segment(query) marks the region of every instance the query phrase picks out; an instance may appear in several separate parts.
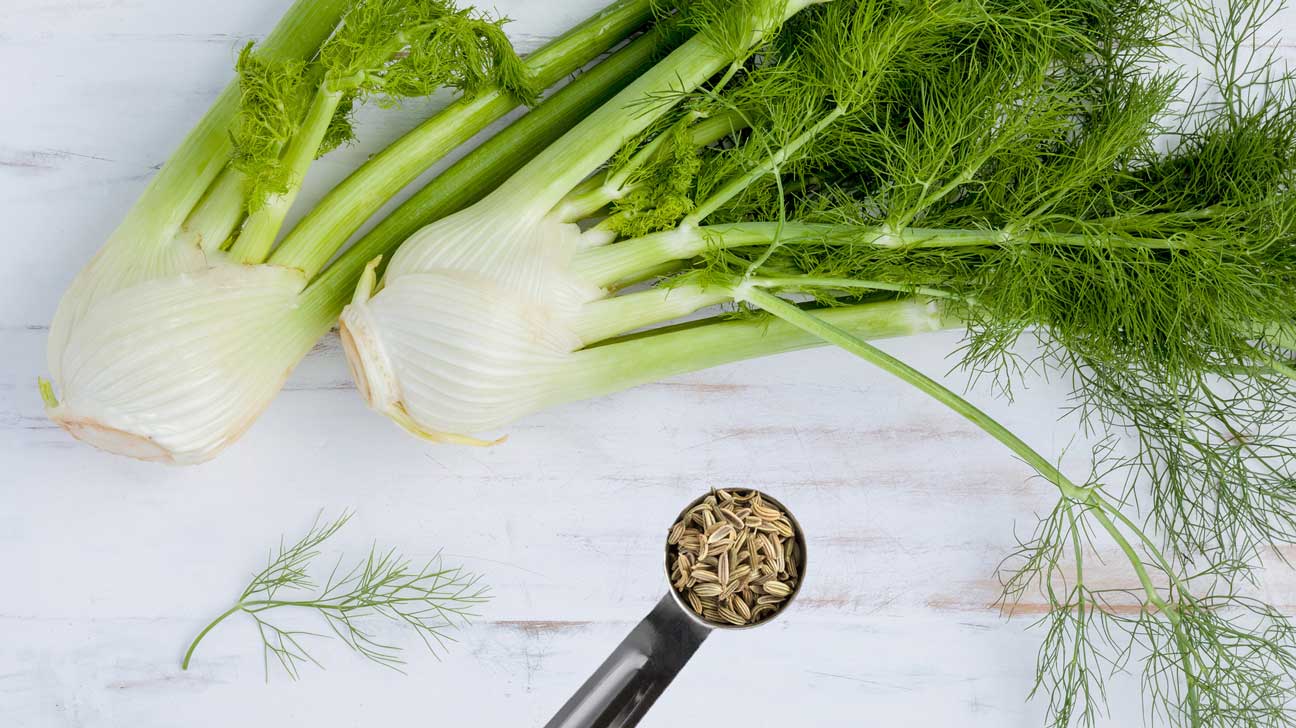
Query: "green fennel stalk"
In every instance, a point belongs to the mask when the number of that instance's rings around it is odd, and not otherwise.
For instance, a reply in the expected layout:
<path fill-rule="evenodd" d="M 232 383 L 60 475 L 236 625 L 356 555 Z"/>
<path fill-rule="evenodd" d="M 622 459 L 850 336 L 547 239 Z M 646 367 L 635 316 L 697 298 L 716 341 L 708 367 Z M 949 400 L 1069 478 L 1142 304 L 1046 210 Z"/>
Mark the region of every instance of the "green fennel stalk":
<path fill-rule="evenodd" d="M 441 87 L 454 86 L 468 97 L 503 96 L 515 101 L 533 101 L 536 90 L 525 66 L 514 54 L 498 22 L 456 8 L 444 0 L 361 0 L 353 5 L 334 34 L 321 48 L 318 57 L 306 68 L 270 63 L 249 63 L 240 58 L 240 70 L 245 86 L 239 126 L 235 130 L 235 169 L 252 172 L 248 184 L 247 217 L 230 248 L 230 257 L 245 264 L 261 263 L 270 255 L 284 220 L 312 161 L 320 154 L 353 138 L 349 115 L 355 104 L 373 96 L 392 100 L 429 95 Z M 454 125 L 440 114 L 438 128 L 444 130 Z M 428 160 L 416 156 L 405 164 L 415 165 Z M 316 272 L 302 268 L 308 280 Z"/>
<path fill-rule="evenodd" d="M 668 45 L 666 39 L 649 34 L 635 40 L 590 70 L 497 135 L 486 141 L 410 197 L 320 273 L 306 290 L 307 306 L 315 310 L 322 325 L 332 326 L 366 265 L 376 257 L 390 254 L 404 239 L 427 223 L 459 210 L 483 196 L 527 159 L 529 152 L 540 148 L 560 135 L 571 125 L 614 94 Z M 360 185 L 369 172 L 363 167 L 347 184 Z"/>
<path fill-rule="evenodd" d="M 167 266 L 170 256 L 164 247 L 182 232 L 182 225 L 225 166 L 232 151 L 229 129 L 240 111 L 240 85 L 235 82 L 226 87 L 153 178 L 96 257 L 72 285 L 89 289 L 80 296 L 62 302 L 52 325 L 50 347 L 53 351 L 65 345 L 70 322 L 82 316 L 100 291 L 109 292 L 145 279 L 159 268 Z M 316 54 L 351 4 L 351 0 L 296 0 L 261 45 L 262 56 L 280 63 L 304 62 Z M 122 261 L 138 260 L 131 271 Z"/>
<path fill-rule="evenodd" d="M 233 82 L 223 91 L 210 109 L 152 179 L 122 224 L 133 238 L 141 240 L 168 240 L 172 230 L 182 222 L 226 163 L 231 146 L 228 130 L 239 110 L 239 83 Z M 310 59 L 333 31 L 352 0 L 296 0 L 274 29 L 258 46 L 264 57 L 285 61 Z M 147 225 L 165 226 L 169 229 L 148 230 Z"/>

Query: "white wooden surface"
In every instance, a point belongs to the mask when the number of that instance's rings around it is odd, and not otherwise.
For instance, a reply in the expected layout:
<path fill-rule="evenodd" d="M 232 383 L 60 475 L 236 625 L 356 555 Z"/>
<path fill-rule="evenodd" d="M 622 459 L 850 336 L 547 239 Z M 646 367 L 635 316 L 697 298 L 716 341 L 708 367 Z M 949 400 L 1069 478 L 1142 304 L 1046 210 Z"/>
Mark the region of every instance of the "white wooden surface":
<path fill-rule="evenodd" d="M 811 579 L 787 618 L 760 631 L 714 635 L 643 723 L 653 727 L 727 718 L 736 726 L 1036 726 L 1043 707 L 1026 703 L 1039 636 L 1027 616 L 1005 621 L 993 607 L 996 565 L 1052 498 L 1026 468 L 960 419 L 840 351 L 822 350 L 713 370 L 536 416 L 513 428 L 507 445 L 485 450 L 433 447 L 413 440 L 364 408 L 352 390 L 334 339 L 326 340 L 296 372 L 283 395 L 240 443 L 203 468 L 172 469 L 113 458 L 74 442 L 43 418 L 34 380 L 44 372 L 45 326 L 64 287 L 107 235 L 154 170 L 229 77 L 236 46 L 271 26 L 288 0 L 0 0 L 0 68 L 6 69 L 6 98 L 0 121 L 0 421 L 0 727 L 541 725 L 664 591 L 660 559 L 664 528 L 681 505 L 708 486 L 758 485 L 788 502 L 810 533 Z M 374 537 L 416 555 L 438 550 L 484 574 L 496 597 L 443 661 L 412 648 L 407 677 L 383 670 L 328 642 L 316 648 L 328 671 L 308 669 L 296 684 L 275 673 L 264 680 L 258 639 L 248 623 L 236 619 L 208 637 L 189 672 L 179 671 L 179 657 L 194 632 L 229 604 L 280 534 L 303 531 L 318 510 L 359 512 L 332 548 L 360 553 Z M 1056 417 L 1065 389 L 1042 382 L 1011 406 L 974 391 L 973 396 L 1048 454 L 1064 452 L 1074 472 L 1088 472 L 1083 443 Z M 317 163 L 306 202 L 442 101 L 364 115 L 363 143 Z M 499 0 L 498 9 L 516 19 L 510 31 L 524 51 L 576 22 L 603 0 Z M 944 372 L 956 335 L 895 342 L 887 348 L 933 373 Z M 1141 724 L 1137 676 L 1113 681 L 1111 725 Z M 1294 604 L 1296 579 L 1274 571 L 1263 590 L 1279 604 Z"/>

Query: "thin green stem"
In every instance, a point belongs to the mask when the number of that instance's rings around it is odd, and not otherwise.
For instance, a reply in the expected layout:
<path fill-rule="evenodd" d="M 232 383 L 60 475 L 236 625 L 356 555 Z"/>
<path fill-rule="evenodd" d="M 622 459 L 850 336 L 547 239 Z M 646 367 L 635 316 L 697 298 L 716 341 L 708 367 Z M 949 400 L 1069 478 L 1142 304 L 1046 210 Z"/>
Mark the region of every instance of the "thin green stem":
<path fill-rule="evenodd" d="M 776 251 L 782 247 L 781 243 L 788 220 L 786 206 L 780 204 L 777 218 L 770 243 L 760 255 L 749 263 L 744 274 L 744 278 L 750 278 L 769 261 Z M 786 199 L 786 195 L 781 174 L 774 174 L 773 179 L 776 186 L 778 199 Z"/>
<path fill-rule="evenodd" d="M 1177 585 L 1177 578 L 1158 550 L 1140 529 L 1126 516 L 1095 492 L 1094 496 L 1100 507 L 1092 511 L 1094 517 L 1114 540 L 1130 562 L 1150 602 L 1170 620 L 1175 636 L 1176 645 L 1181 654 L 1180 667 L 1184 674 L 1191 725 L 1199 725 L 1200 700 L 1195 668 L 1192 662 L 1194 652 L 1184 628 L 1182 618 L 1175 605 L 1162 598 L 1142 560 L 1118 527 L 1107 515 L 1108 508 L 1129 528 L 1134 531 L 1160 562 L 1162 570 Z M 1178 586 L 1179 591 L 1183 593 L 1183 586 Z"/>
<path fill-rule="evenodd" d="M 1066 478 L 1054 465 L 1000 424 L 964 399 L 915 369 L 844 330 L 813 316 L 784 300 L 756 287 L 743 286 L 738 289 L 739 298 L 852 353 L 904 380 L 966 418 L 997 439 L 1058 488 L 1064 497 L 1098 506 L 1090 512 L 1127 557 L 1150 603 L 1168 616 L 1174 628 L 1183 659 L 1182 663 L 1188 692 L 1190 711 L 1194 724 L 1197 720 L 1199 699 L 1194 669 L 1191 663 L 1191 651 L 1180 617 L 1174 607 L 1161 596 L 1142 559 L 1116 523 L 1108 516 L 1107 509 L 1114 508 L 1091 487 L 1079 487 Z M 1143 532 L 1121 513 L 1120 519 L 1147 544 L 1151 543 Z M 1168 577 L 1175 576 L 1161 556 Z"/>
<path fill-rule="evenodd" d="M 573 263 L 577 271 L 596 285 L 607 285 L 613 281 L 634 277 L 637 271 L 658 266 L 670 261 L 693 258 L 712 248 L 722 249 L 771 244 L 777 239 L 780 245 L 812 244 L 913 249 L 1023 246 L 1037 243 L 1081 246 L 1094 244 L 1093 237 L 1084 234 L 1036 232 L 1018 238 L 996 229 L 910 228 L 896 230 L 883 226 L 792 222 L 735 223 L 679 228 L 580 252 Z M 1156 249 L 1178 247 L 1173 241 L 1152 239 L 1138 240 L 1119 238 L 1101 241 L 1106 245 Z"/>
<path fill-rule="evenodd" d="M 286 190 L 274 195 L 249 215 L 230 251 L 230 257 L 237 262 L 255 264 L 265 261 L 271 250 L 287 215 L 300 190 L 309 167 L 316 157 L 338 108 L 344 97 L 344 93 L 331 87 L 327 79 L 316 94 L 300 129 L 287 146 L 282 162 L 288 173 L 288 186 Z"/>
<path fill-rule="evenodd" d="M 1087 499 L 1089 489 L 1075 485 L 1050 462 L 1000 423 L 955 393 L 904 362 L 886 353 L 858 337 L 818 317 L 812 315 L 783 299 L 754 286 L 742 285 L 736 291 L 736 297 L 849 352 L 898 377 L 966 418 L 1006 446 L 1047 480 L 1055 485 L 1064 496 L 1082 501 Z"/>
<path fill-rule="evenodd" d="M 739 111 L 730 109 L 715 113 L 700 120 L 689 130 L 692 143 L 698 147 L 705 147 L 728 137 L 749 127 L 749 119 Z"/>
<path fill-rule="evenodd" d="M 611 169 L 607 173 L 591 176 L 575 187 L 555 208 L 552 214 L 553 218 L 566 222 L 578 222 L 603 211 L 608 204 L 624 196 L 626 190 L 614 185 L 611 179 Z M 652 147 L 654 151 L 664 141 L 664 137 L 660 136 L 645 145 L 645 149 Z M 633 164 L 634 160 L 627 164 Z"/>
<path fill-rule="evenodd" d="M 763 288 L 783 288 L 804 289 L 808 288 L 831 289 L 858 289 L 891 291 L 921 295 L 931 298 L 960 299 L 956 294 L 944 290 L 921 285 L 912 285 L 868 280 L 833 278 L 821 278 L 809 276 L 795 276 L 791 277 L 760 277 L 747 279 L 749 284 Z"/>
<path fill-rule="evenodd" d="M 1151 603 L 1159 610 L 1168 614 L 1172 611 L 1168 602 L 1161 596 L 1142 559 L 1120 529 L 1110 518 L 1102 508 L 1096 508 L 1091 511 L 1093 516 L 1114 541 L 1130 562 L 1141 585 Z"/>
<path fill-rule="evenodd" d="M 765 223 L 757 223 L 683 228 L 652 234 L 635 239 L 579 252 L 573 262 L 573 269 L 580 276 L 595 285 L 605 287 L 622 280 L 634 278 L 638 272 L 676 261 L 688 259 L 701 254 L 712 244 L 720 248 L 726 248 L 769 243 L 773 239 L 774 225 Z"/>
<path fill-rule="evenodd" d="M 585 346 L 647 326 L 677 319 L 708 307 L 732 301 L 731 291 L 721 286 L 680 285 L 673 287 L 661 287 L 594 301 L 583 306 L 579 317 L 573 324 L 573 329 Z"/>
<path fill-rule="evenodd" d="M 1129 543 L 1107 516 L 1108 509 L 1118 513 L 1121 520 L 1147 543 L 1151 543 L 1137 526 L 1091 487 L 1081 487 L 1069 480 L 1057 467 L 1001 424 L 963 398 L 921 372 L 863 340 L 816 317 L 783 299 L 748 283 L 735 290 L 737 297 L 852 353 L 903 380 L 966 418 L 1006 446 L 1047 480 L 1058 488 L 1062 495 L 1079 502 L 1095 506 L 1094 515 L 1125 550 Z M 1140 564 L 1140 581 L 1146 586 L 1152 586 L 1153 593 L 1149 595 L 1159 607 L 1166 603 L 1157 594 L 1139 559 L 1135 558 Z M 1163 568 L 1172 576 L 1168 562 L 1163 562 Z M 1126 553 L 1133 554 L 1132 547 Z"/>
<path fill-rule="evenodd" d="M 1084 640 L 1080 638 L 1085 632 L 1089 615 L 1088 609 L 1086 588 L 1084 578 L 1084 555 L 1081 534 L 1081 528 L 1074 511 L 1074 504 L 1066 500 L 1065 505 L 1066 516 L 1070 524 L 1070 532 L 1075 563 L 1075 585 L 1074 592 L 1076 596 L 1076 631 L 1077 639 L 1073 641 L 1071 658 L 1072 664 L 1079 664 L 1084 646 Z"/>
<path fill-rule="evenodd" d="M 1161 599 L 1140 560 L 1134 556 L 1132 547 L 1122 539 L 1117 528 L 1107 517 L 1108 512 L 1139 537 L 1146 551 L 1152 555 L 1158 566 L 1167 577 L 1175 591 L 1181 598 L 1189 592 L 1159 548 L 1144 531 L 1116 506 L 1108 501 L 1095 491 L 1092 499 L 1099 509 L 1095 511 L 1095 516 L 1108 532 L 1116 539 L 1130 559 L 1151 602 L 1167 615 L 1175 632 L 1176 644 L 1180 651 L 1182 668 L 1184 672 L 1190 716 L 1193 725 L 1197 725 L 1200 708 L 1199 688 L 1192 660 L 1194 652 L 1191 648 L 1176 604 Z"/>
<path fill-rule="evenodd" d="M 694 212 L 687 216 L 681 224 L 684 227 L 695 227 L 730 200 L 740 194 L 759 178 L 769 174 L 776 174 L 778 169 L 802 148 L 845 113 L 845 108 L 840 106 L 835 108 L 808 130 L 799 135 L 788 144 L 772 154 L 763 162 L 727 183 L 705 200 L 698 204 Z"/>
<path fill-rule="evenodd" d="M 735 76 L 742 66 L 741 62 L 734 62 L 729 66 L 721 77 L 717 80 L 715 84 L 708 89 L 708 93 L 714 96 L 724 89 Z"/>
<path fill-rule="evenodd" d="M 1095 492 L 1096 502 L 1101 506 L 1093 511 L 1094 516 L 1115 541 L 1130 561 L 1151 603 L 1167 616 L 1175 633 L 1176 644 L 1181 654 L 1180 666 L 1184 673 L 1191 725 L 1199 725 L 1200 700 L 1195 668 L 1192 663 L 1194 652 L 1176 605 L 1161 598 L 1145 566 L 1133 547 L 1106 514 L 1110 511 L 1139 537 L 1158 561 L 1161 568 L 1182 595 L 1185 591 L 1159 550 L 1135 523 Z"/>
<path fill-rule="evenodd" d="M 404 597 L 396 597 L 384 596 L 380 599 L 366 599 L 354 594 L 324 599 L 298 600 L 252 600 L 241 603 L 240 608 L 246 611 L 255 613 L 282 607 L 306 608 L 324 611 L 355 611 L 359 609 L 365 609 L 378 605 L 396 605 L 412 603 L 426 604 L 434 595 L 424 593 L 416 596 Z M 447 612 L 456 612 L 456 608 L 438 605 L 437 610 Z M 409 584 L 392 584 L 387 586 L 397 589 L 407 588 Z M 454 595 L 443 595 L 448 599 Z"/>
<path fill-rule="evenodd" d="M 1187 593 L 1186 585 L 1180 579 L 1168 560 L 1164 555 L 1159 546 L 1130 518 L 1117 506 L 1099 493 L 1094 492 L 1091 502 L 1112 516 L 1138 537 L 1144 548 L 1153 558 L 1157 566 L 1167 577 L 1172 585 L 1178 592 Z"/>
<path fill-rule="evenodd" d="M 270 263 L 299 268 L 312 280 L 344 243 L 373 214 L 435 162 L 516 107 L 518 102 L 509 94 L 496 88 L 460 99 L 376 155 L 327 194 L 322 201 L 289 232 L 271 258 Z M 573 73 L 634 32 L 652 18 L 654 0 L 621 0 L 530 55 L 525 61 L 536 87 L 546 88 Z M 367 259 L 354 268 L 357 277 Z"/>
<path fill-rule="evenodd" d="M 783 321 L 760 318 L 736 319 L 721 317 L 631 335 L 579 350 L 551 379 L 547 379 L 536 408 L 600 396 L 671 377 L 737 361 L 820 346 L 825 341 Z M 964 323 L 912 298 L 819 309 L 806 314 L 868 339 L 890 338 L 961 327 Z"/>
<path fill-rule="evenodd" d="M 1084 600 L 1084 559 L 1083 546 L 1081 538 L 1081 526 L 1075 515 L 1073 501 L 1064 501 L 1066 513 L 1071 529 L 1071 536 L 1075 565 L 1076 585 L 1080 608 L 1079 614 L 1082 621 L 1084 614 L 1083 604 Z M 1077 641 L 1077 649 L 1079 644 Z"/>
<path fill-rule="evenodd" d="M 185 653 L 181 665 L 182 670 L 187 670 L 192 656 L 198 645 L 208 633 L 227 618 L 237 612 L 243 609 L 244 605 L 241 602 L 233 606 L 220 615 L 201 630 L 191 643 Z"/>
<path fill-rule="evenodd" d="M 911 228 L 894 234 L 881 227 L 801 223 L 755 222 L 679 228 L 578 253 L 573 265 L 578 273 L 597 285 L 607 285 L 612 282 L 634 277 L 638 271 L 655 267 L 671 261 L 693 258 L 713 247 L 719 249 L 771 244 L 778 238 L 780 245 L 816 243 L 850 246 L 907 247 L 950 247 L 995 245 L 995 232 L 976 230 L 944 230 Z"/>

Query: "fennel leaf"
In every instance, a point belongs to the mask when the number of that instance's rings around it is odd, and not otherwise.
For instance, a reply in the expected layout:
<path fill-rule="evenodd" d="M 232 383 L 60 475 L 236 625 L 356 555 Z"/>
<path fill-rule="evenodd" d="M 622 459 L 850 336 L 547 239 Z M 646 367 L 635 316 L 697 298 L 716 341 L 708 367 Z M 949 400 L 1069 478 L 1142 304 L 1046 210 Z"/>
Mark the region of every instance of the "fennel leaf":
<path fill-rule="evenodd" d="M 313 611 L 323 620 L 330 633 L 361 656 L 384 667 L 403 672 L 403 648 L 379 637 L 367 623 L 388 620 L 413 631 L 434 655 L 444 650 L 454 639 L 450 632 L 475 617 L 474 607 L 489 600 L 488 590 L 480 584 L 480 577 L 457 567 L 445 567 L 439 555 L 418 566 L 394 549 L 381 550 L 375 545 L 367 556 L 346 568 L 340 555 L 321 585 L 308 572 L 320 555 L 322 545 L 348 523 L 352 514 L 345 513 L 326 523 L 318 518 L 304 536 L 289 545 L 282 542 L 271 554 L 266 567 L 254 575 L 233 605 L 201 630 L 189 646 L 181 664 L 186 670 L 199 643 L 222 621 L 241 612 L 254 621 L 262 642 L 266 679 L 272 663 L 296 680 L 304 664 L 320 665 L 308 649 L 310 640 L 330 635 L 284 627 L 274 620 L 275 610 L 290 609 Z"/>

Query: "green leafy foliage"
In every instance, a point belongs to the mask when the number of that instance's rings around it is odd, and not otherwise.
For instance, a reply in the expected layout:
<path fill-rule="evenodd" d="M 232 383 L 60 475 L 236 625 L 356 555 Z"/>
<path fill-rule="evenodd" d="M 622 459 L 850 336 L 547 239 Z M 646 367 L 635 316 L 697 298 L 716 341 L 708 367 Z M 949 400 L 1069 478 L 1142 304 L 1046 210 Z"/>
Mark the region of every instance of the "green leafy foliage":
<path fill-rule="evenodd" d="M 1103 713 L 1106 701 L 1106 678 L 1125 663 L 1107 617 L 1113 612 L 1105 594 L 1095 593 L 1084 581 L 1085 548 L 1090 542 L 1090 535 L 1084 527 L 1084 506 L 1066 498 L 1059 500 L 1052 513 L 1041 521 L 1033 538 L 1021 544 L 1019 551 L 1004 562 L 1003 609 L 1011 613 L 1026 593 L 1043 593 L 1048 600 L 1049 610 L 1037 623 L 1046 632 L 1038 653 L 1036 677 L 1031 696 L 1047 699 L 1048 725 L 1054 728 L 1073 726 L 1092 726 Z"/>
<path fill-rule="evenodd" d="M 1150 724 L 1173 726 L 1261 726 L 1268 728 L 1294 724 L 1289 706 L 1296 672 L 1296 632 L 1288 619 L 1269 606 L 1249 598 L 1229 594 L 1182 601 L 1170 619 L 1144 611 L 1131 616 L 1104 614 L 1103 619 L 1128 639 L 1127 650 L 1143 654 L 1143 685 L 1147 700 L 1147 718 Z M 1191 676 L 1186 682 L 1182 677 L 1185 672 Z"/>
<path fill-rule="evenodd" d="M 753 46 L 752 39 L 755 34 L 769 35 L 777 30 L 790 0 L 685 0 L 681 2 L 660 4 L 660 10 L 667 11 L 673 4 L 676 27 L 682 32 L 702 34 L 724 55 L 735 59 L 735 63 L 741 63 L 759 52 L 760 46 Z"/>
<path fill-rule="evenodd" d="M 424 96 L 446 86 L 471 94 L 488 85 L 497 86 L 531 103 L 537 91 L 531 87 L 528 71 L 513 50 L 498 21 L 482 17 L 473 11 L 456 9 L 448 0 L 363 0 L 348 13 L 337 33 L 321 50 L 320 63 L 327 71 L 327 82 L 336 89 L 360 97 L 377 96 L 385 100 Z"/>
<path fill-rule="evenodd" d="M 254 52 L 254 44 L 248 43 L 241 52 L 237 64 L 241 93 L 239 110 L 232 133 L 234 148 L 231 165 L 244 175 L 249 211 L 255 211 L 270 195 L 285 192 L 292 181 L 291 172 L 280 162 L 284 148 L 296 133 L 310 101 L 311 89 L 307 79 L 307 63 L 295 60 L 269 60 Z"/>
<path fill-rule="evenodd" d="M 694 209 L 693 183 L 701 167 L 701 158 L 686 125 L 678 124 L 662 136 L 664 143 L 648 163 L 631 174 L 628 183 L 630 192 L 614 203 L 611 228 L 620 235 L 634 237 L 672 228 L 686 215 Z"/>
<path fill-rule="evenodd" d="M 1001 428 L 986 426 L 1058 486 L 1063 498 L 1005 572 L 1005 603 L 1039 592 L 1048 604 L 1035 693 L 1048 701 L 1051 726 L 1093 725 L 1103 712 L 1107 680 L 1133 663 L 1142 663 L 1153 725 L 1294 725 L 1296 649 L 1288 620 L 1240 590 L 1271 542 L 1296 542 L 1296 333 L 1296 76 L 1278 62 L 1264 28 L 1281 5 L 1267 0 L 1171 5 L 1153 0 L 1041 3 L 1024 0 L 836 0 L 805 11 L 708 88 L 681 101 L 690 112 L 735 114 L 744 122 L 723 141 L 689 145 L 680 130 L 686 114 L 633 142 L 617 159 L 630 160 L 655 144 L 666 147 L 635 181 L 604 227 L 627 238 L 707 220 L 709 249 L 680 261 L 668 245 L 659 260 L 637 259 L 646 274 L 673 262 L 684 269 L 662 285 L 719 287 L 748 302 L 739 315 L 756 315 L 752 287 L 844 307 L 899 295 L 934 299 L 968 325 L 961 364 L 1011 396 L 1023 371 L 1063 372 L 1075 385 L 1075 407 L 1098 433 L 1132 432 L 1139 446 L 1132 456 L 1101 446 L 1089 485 L 1076 487 Z M 1091 536 L 1110 537 L 1129 560 L 1140 588 L 1110 593 L 1087 584 L 1083 562 Z M 776 305 L 777 314 L 904 377 L 977 420 L 972 406 L 857 341 Z M 775 231 L 757 242 L 731 243 L 721 230 L 750 223 Z M 1205 72 L 1175 66 L 1186 52 L 1199 55 Z M 1149 519 L 1144 527 L 1123 513 L 1138 507 Z"/>
<path fill-rule="evenodd" d="M 1114 5 L 1112 15 L 1042 7 L 1032 17 L 1011 6 L 953 21 L 864 14 L 873 5 L 833 3 L 805 14 L 800 25 L 826 20 L 825 34 L 844 44 L 855 12 L 887 36 L 912 39 L 887 57 L 905 59 L 862 74 L 859 59 L 844 59 L 842 77 L 875 79 L 845 115 L 778 170 L 753 182 L 709 219 L 714 223 L 795 218 L 846 226 L 820 240 L 712 252 L 695 275 L 714 281 L 746 273 L 757 260 L 763 275 L 785 279 L 877 282 L 893 288 L 942 292 L 970 323 L 963 363 L 1011 388 L 1013 374 L 1034 363 L 1016 361 L 1021 335 L 1038 334 L 1043 345 L 1039 363 L 1062 368 L 1076 377 L 1079 406 L 1103 427 L 1133 426 L 1145 445 L 1126 471 L 1153 484 L 1151 510 L 1184 558 L 1220 552 L 1233 557 L 1269 540 L 1291 538 L 1291 450 L 1281 432 L 1290 422 L 1291 380 L 1269 366 L 1292 355 L 1257 335 L 1296 319 L 1296 201 L 1291 192 L 1296 151 L 1291 80 L 1266 64 L 1252 70 L 1217 66 L 1217 97 L 1175 108 L 1186 82 L 1159 70 L 1162 14 L 1144 5 Z M 729 96 L 756 109 L 745 145 L 706 151 L 693 198 L 703 199 L 824 115 L 834 95 L 807 93 L 801 76 L 832 63 L 833 53 L 796 45 L 798 58 L 753 70 Z M 917 228 L 985 236 L 899 247 L 876 244 L 890 233 Z M 828 303 L 850 302 L 841 289 L 806 284 L 795 288 Z"/>

